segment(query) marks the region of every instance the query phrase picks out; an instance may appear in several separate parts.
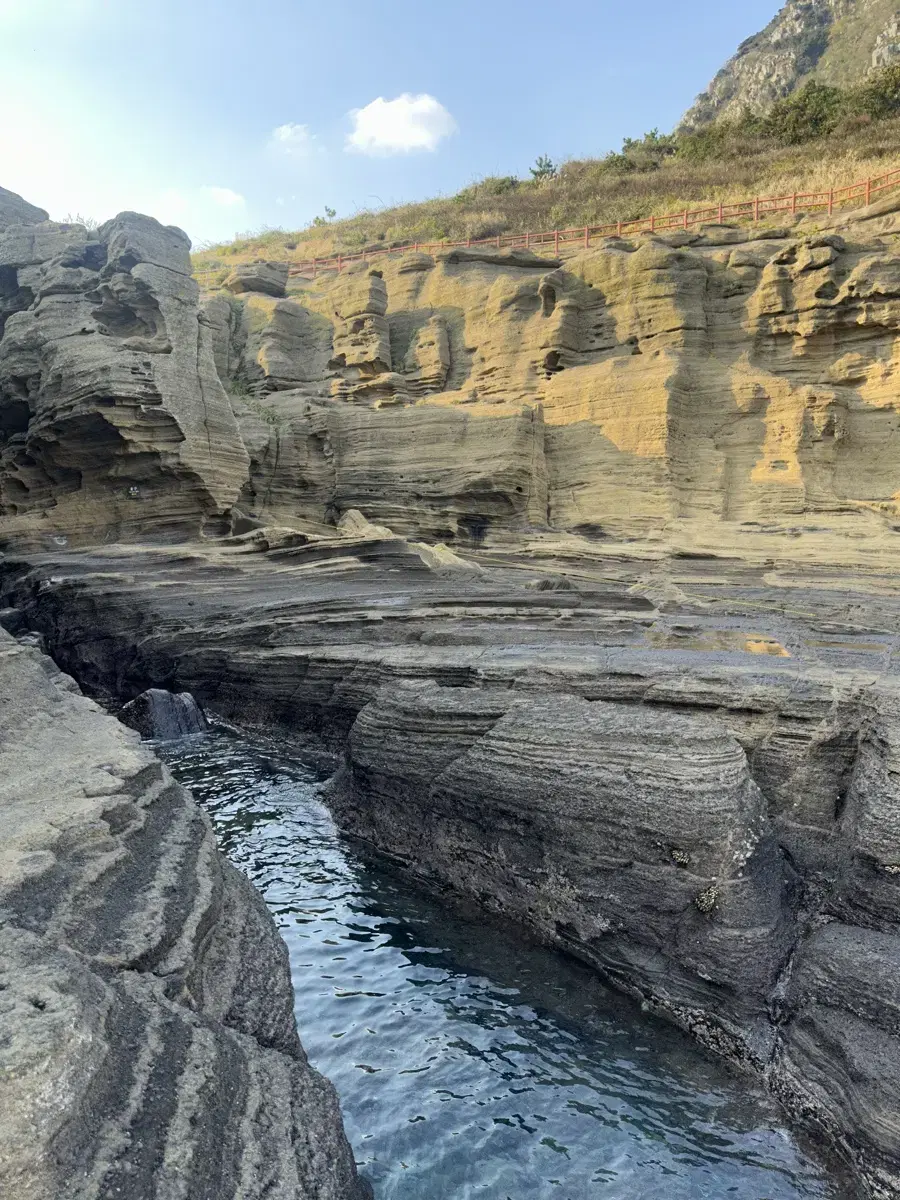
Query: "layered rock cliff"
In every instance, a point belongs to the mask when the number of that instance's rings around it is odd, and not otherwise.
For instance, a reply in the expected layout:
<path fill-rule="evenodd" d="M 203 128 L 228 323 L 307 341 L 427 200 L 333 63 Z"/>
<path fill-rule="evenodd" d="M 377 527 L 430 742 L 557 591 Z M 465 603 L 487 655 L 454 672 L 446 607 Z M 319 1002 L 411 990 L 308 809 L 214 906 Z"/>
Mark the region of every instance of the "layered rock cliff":
<path fill-rule="evenodd" d="M 847 86 L 860 81 L 870 70 L 888 66 L 900 59 L 900 23 L 896 0 L 789 0 L 763 31 L 745 40 L 682 119 L 681 129 L 694 130 L 721 117 L 738 117 L 743 111 L 764 112 L 774 103 L 811 79 L 837 86 Z"/>
<path fill-rule="evenodd" d="M 95 690 L 128 697 L 150 685 L 190 690 L 226 717 L 321 737 L 347 755 L 328 797 L 339 822 L 430 888 L 474 900 L 593 965 L 608 979 L 733 1062 L 762 1074 L 792 1112 L 856 1164 L 867 1197 L 900 1196 L 900 1033 L 895 1012 L 900 983 L 898 795 L 894 765 L 898 705 L 896 653 L 900 598 L 893 576 L 819 568 L 683 557 L 640 568 L 625 553 L 581 556 L 515 549 L 475 554 L 478 563 L 430 561 L 402 539 L 356 522 L 342 536 L 301 538 L 266 528 L 207 548 L 121 549 L 7 562 L 5 598 L 45 635 L 55 655 Z"/>
<path fill-rule="evenodd" d="M 333 1088 L 308 1065 L 296 1033 L 287 952 L 259 895 L 217 852 L 209 820 L 134 735 L 87 698 L 41 654 L 0 630 L 0 820 L 2 828 L 0 963 L 0 1194 L 22 1200 L 93 1200 L 112 1196 L 271 1197 L 352 1200 L 363 1197 Z"/>
<path fill-rule="evenodd" d="M 190 274 L 189 241 L 181 231 L 126 212 L 94 232 L 77 225 L 9 224 L 0 234 L 0 507 L 7 528 L 38 538 L 45 533 L 91 540 L 140 532 L 161 537 L 183 536 L 214 520 L 233 503 L 246 475 L 247 457 L 230 405 L 215 370 L 209 333 L 198 317 L 198 289 Z"/>
<path fill-rule="evenodd" d="M 605 244 L 556 263 L 530 255 L 459 250 L 435 260 L 417 253 L 302 284 L 286 299 L 251 293 L 206 304 L 219 362 L 230 378 L 252 467 L 240 504 L 262 521 L 327 523 L 351 507 L 406 534 L 470 545 L 538 534 L 644 539 L 681 546 L 731 547 L 740 554 L 763 534 L 793 536 L 829 530 L 864 540 L 872 553 L 893 554 L 900 478 L 895 462 L 900 436 L 894 389 L 897 307 L 896 217 L 877 221 L 704 231 Z"/>
<path fill-rule="evenodd" d="M 606 241 L 561 259 L 477 249 L 400 256 L 306 279 L 266 263 L 245 265 L 202 305 L 183 271 L 183 235 L 128 214 L 64 251 L 60 226 L 12 227 L 0 245 L 35 245 L 37 275 L 18 265 L 0 355 L 0 416 L 8 428 L 0 462 L 3 598 L 89 691 L 126 701 L 149 687 L 189 690 L 222 715 L 317 735 L 345 756 L 329 795 L 339 821 L 428 886 L 476 900 L 577 956 L 728 1059 L 761 1073 L 796 1115 L 854 1163 L 866 1196 L 900 1196 L 898 839 L 896 767 L 900 417 L 896 396 L 900 220 L 889 204 L 854 216 Z"/>

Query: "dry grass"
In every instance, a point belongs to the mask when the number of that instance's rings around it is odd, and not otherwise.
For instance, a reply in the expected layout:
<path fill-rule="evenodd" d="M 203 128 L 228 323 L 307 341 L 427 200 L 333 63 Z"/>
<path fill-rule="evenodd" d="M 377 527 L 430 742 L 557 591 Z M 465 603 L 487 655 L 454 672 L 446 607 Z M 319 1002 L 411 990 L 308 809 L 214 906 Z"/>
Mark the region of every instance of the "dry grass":
<path fill-rule="evenodd" d="M 258 258 L 299 260 L 389 247 L 397 242 L 454 240 L 625 221 L 680 211 L 689 206 L 743 200 L 751 197 L 838 187 L 900 167 L 900 117 L 789 148 L 749 142 L 738 152 L 714 161 L 692 162 L 680 156 L 665 159 L 654 170 L 623 170 L 601 159 L 566 162 L 557 177 L 538 183 L 488 179 L 467 188 L 456 196 L 365 212 L 329 224 L 297 231 L 269 230 L 194 254 L 195 273 L 205 287 L 218 287 L 234 263 Z"/>

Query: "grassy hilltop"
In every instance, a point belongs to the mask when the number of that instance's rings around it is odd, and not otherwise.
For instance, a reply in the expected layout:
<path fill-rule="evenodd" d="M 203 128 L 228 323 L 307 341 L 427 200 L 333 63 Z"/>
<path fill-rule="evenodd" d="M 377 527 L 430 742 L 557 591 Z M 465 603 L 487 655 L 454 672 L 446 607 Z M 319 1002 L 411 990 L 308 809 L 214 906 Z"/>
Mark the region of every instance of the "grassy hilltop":
<path fill-rule="evenodd" d="M 266 230 L 194 253 L 195 273 L 205 287 L 217 288 L 235 263 L 262 257 L 273 260 L 300 259 L 386 247 L 402 242 L 452 240 L 633 220 L 706 203 L 730 202 L 752 196 L 836 187 L 900 167 L 900 66 L 884 69 L 853 88 L 838 88 L 812 82 L 759 117 L 746 112 L 693 133 L 660 135 L 656 130 L 639 139 L 627 139 L 621 150 L 601 158 L 570 161 L 525 180 L 496 176 L 473 183 L 455 195 L 327 220 L 296 231 Z"/>

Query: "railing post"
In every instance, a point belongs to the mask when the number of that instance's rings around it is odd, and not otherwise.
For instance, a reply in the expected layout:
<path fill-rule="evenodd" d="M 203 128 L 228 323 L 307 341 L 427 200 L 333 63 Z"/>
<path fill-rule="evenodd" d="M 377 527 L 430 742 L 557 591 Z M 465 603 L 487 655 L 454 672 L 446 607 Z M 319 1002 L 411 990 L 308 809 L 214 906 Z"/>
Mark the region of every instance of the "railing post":
<path fill-rule="evenodd" d="M 791 210 L 793 215 L 796 215 L 797 209 L 797 200 L 798 196 L 797 192 L 794 192 L 792 198 L 792 208 Z"/>
<path fill-rule="evenodd" d="M 724 204 L 720 201 L 719 205 L 718 214 L 718 222 L 720 225 L 724 223 Z"/>
<path fill-rule="evenodd" d="M 584 243 L 585 249 L 588 249 L 590 244 L 590 234 L 589 227 L 586 225 L 584 233 Z"/>
<path fill-rule="evenodd" d="M 829 200 L 828 209 L 829 215 L 832 215 L 834 210 L 834 188 L 831 188 L 829 194 Z"/>
<path fill-rule="evenodd" d="M 337 268 L 339 274 L 342 268 L 342 258 L 341 254 L 338 254 L 337 259 Z"/>
<path fill-rule="evenodd" d="M 759 206 L 760 204 L 759 197 L 754 197 L 754 220 L 758 222 L 760 218 L 760 211 Z"/>
<path fill-rule="evenodd" d="M 526 232 L 525 237 L 525 247 L 526 249 L 530 248 L 530 232 Z"/>
<path fill-rule="evenodd" d="M 560 235 L 558 229 L 554 231 L 554 236 L 555 252 L 558 256 L 559 250 L 559 241 Z"/>
<path fill-rule="evenodd" d="M 866 206 L 870 205 L 871 201 L 872 180 L 869 177 L 866 181 Z"/>
<path fill-rule="evenodd" d="M 414 248 L 415 252 L 418 252 L 419 248 L 419 243 L 416 241 L 414 244 Z"/>
<path fill-rule="evenodd" d="M 689 227 L 689 214 L 688 210 L 685 210 L 683 216 L 683 226 L 686 231 Z"/>
<path fill-rule="evenodd" d="M 620 237 L 622 236 L 622 223 L 620 220 L 617 224 L 617 236 Z"/>
<path fill-rule="evenodd" d="M 498 250 L 501 249 L 501 236 L 499 233 L 497 236 L 497 246 Z"/>
<path fill-rule="evenodd" d="M 655 232 L 655 214 L 650 216 L 650 232 Z"/>
<path fill-rule="evenodd" d="M 314 258 L 313 263 L 313 278 L 315 279 L 317 276 L 317 260 L 318 259 Z"/>

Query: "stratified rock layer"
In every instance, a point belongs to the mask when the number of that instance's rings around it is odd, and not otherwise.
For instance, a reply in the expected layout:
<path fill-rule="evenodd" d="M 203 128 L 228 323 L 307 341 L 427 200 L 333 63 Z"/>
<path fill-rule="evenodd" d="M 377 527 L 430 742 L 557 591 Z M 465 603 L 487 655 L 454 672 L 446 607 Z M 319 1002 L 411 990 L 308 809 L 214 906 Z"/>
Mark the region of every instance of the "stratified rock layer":
<path fill-rule="evenodd" d="M 486 250 L 398 256 L 293 284 L 285 300 L 254 293 L 208 299 L 206 310 L 220 371 L 232 389 L 251 464 L 240 507 L 263 522 L 329 524 L 351 507 L 403 534 L 471 546 L 507 543 L 533 531 L 564 532 L 593 539 L 640 539 L 697 550 L 754 552 L 761 537 L 829 536 L 838 555 L 853 549 L 887 560 L 897 554 L 900 424 L 896 401 L 895 345 L 900 287 L 897 214 L 873 211 L 864 219 L 805 226 L 706 229 L 627 241 L 613 239 L 558 261 Z"/>
<path fill-rule="evenodd" d="M 115 1196 L 301 1200 L 357 1200 L 362 1194 L 333 1088 L 307 1064 L 295 1029 L 287 952 L 263 903 L 244 877 L 218 855 L 209 821 L 134 735 L 88 700 L 46 658 L 0 631 L 0 908 L 0 1194 L 19 1200 L 99 1200 Z"/>
<path fill-rule="evenodd" d="M 892 995 L 900 991 L 898 630 L 900 225 L 894 201 L 855 216 L 740 229 L 720 226 L 589 246 L 560 260 L 481 247 L 402 255 L 282 284 L 256 263 L 198 310 L 185 276 L 183 235 L 127 214 L 70 250 L 67 230 L 46 223 L 8 228 L 0 239 L 13 273 L 0 277 L 6 331 L 0 344 L 0 532 L 16 556 L 5 563 L 5 627 L 32 624 L 84 686 L 126 702 L 148 688 L 189 691 L 214 712 L 315 734 L 346 755 L 330 798 L 344 825 L 421 879 L 524 922 L 735 1062 L 758 1069 L 792 1109 L 853 1160 L 871 1197 L 900 1197 L 900 1130 Z M 68 552 L 53 541 L 134 534 L 143 542 Z M 202 530 L 208 540 L 155 551 L 146 542 Z"/>
<path fill-rule="evenodd" d="M 199 320 L 198 289 L 190 274 L 189 241 L 181 231 L 133 213 L 123 213 L 94 233 L 74 224 L 9 225 L 0 235 L 0 510 L 6 530 L 34 540 L 59 535 L 90 541 L 138 530 L 159 538 L 194 533 L 234 503 L 247 475 L 247 455 L 228 399 L 216 372 L 208 327 Z"/>
<path fill-rule="evenodd" d="M 339 822 L 434 890 L 474 900 L 593 965 L 610 980 L 732 1061 L 760 1072 L 793 1113 L 854 1162 L 868 1197 L 900 1196 L 900 1028 L 893 1017 L 900 981 L 898 748 L 900 707 L 896 662 L 900 599 L 893 577 L 782 563 L 693 558 L 647 560 L 548 542 L 459 556 L 423 548 L 353 515 L 335 537 L 262 527 L 213 546 L 154 551 L 131 546 L 6 564 L 5 601 L 45 635 L 54 653 L 91 687 L 130 696 L 152 685 L 191 690 L 204 705 L 230 718 L 316 734 L 346 755 L 328 795 Z"/>

